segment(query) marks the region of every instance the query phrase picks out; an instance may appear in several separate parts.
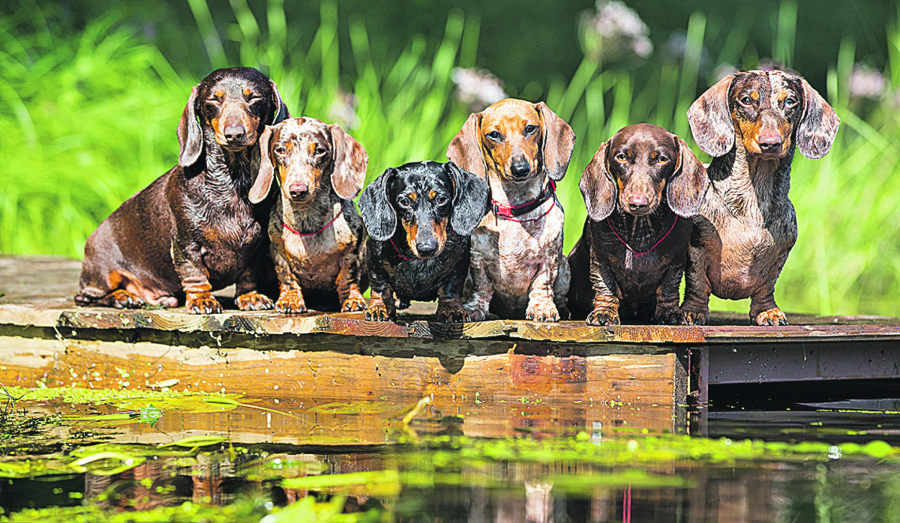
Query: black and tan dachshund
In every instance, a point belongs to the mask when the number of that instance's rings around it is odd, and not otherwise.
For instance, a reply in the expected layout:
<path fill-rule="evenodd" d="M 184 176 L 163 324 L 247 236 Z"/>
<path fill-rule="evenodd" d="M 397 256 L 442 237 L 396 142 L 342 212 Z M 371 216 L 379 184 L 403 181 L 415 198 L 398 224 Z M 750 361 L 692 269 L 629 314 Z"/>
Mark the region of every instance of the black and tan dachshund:
<path fill-rule="evenodd" d="M 221 313 L 221 306 L 210 292 L 237 283 L 236 304 L 242 310 L 272 309 L 274 302 L 257 291 L 257 267 L 259 248 L 266 235 L 266 226 L 270 205 L 253 206 L 248 197 L 256 173 L 252 166 L 259 158 L 257 141 L 264 128 L 289 116 L 274 82 L 257 70 L 250 68 L 217 69 L 194 87 L 177 128 L 180 148 L 179 164 L 125 202 L 107 218 L 87 240 L 79 290 L 75 298 L 76 304 L 136 308 L 146 304 L 176 307 L 183 298 L 189 314 Z"/>
<path fill-rule="evenodd" d="M 750 299 L 750 320 L 757 325 L 787 325 L 786 315 L 777 307 L 774 297 L 775 283 L 797 238 L 796 214 L 789 197 L 791 163 L 796 149 L 810 159 L 821 158 L 829 151 L 841 121 L 828 103 L 801 77 L 783 71 L 744 71 L 721 80 L 694 102 L 688 112 L 689 123 L 698 146 L 714 158 L 707 169 L 711 186 L 694 223 L 686 273 L 685 299 L 682 308 L 689 323 L 706 324 L 709 315 L 708 305 L 710 294 L 726 299 Z"/>
<path fill-rule="evenodd" d="M 371 299 L 366 315 L 367 320 L 392 321 L 396 319 L 395 297 L 399 299 L 402 307 L 412 300 L 427 301 L 438 299 L 437 320 L 443 322 L 462 322 L 468 319 L 461 302 L 461 295 L 468 272 L 470 259 L 470 236 L 487 211 L 491 193 L 486 181 L 452 163 L 416 162 L 388 169 L 366 188 L 359 200 L 359 206 L 369 237 L 367 244 L 367 263 L 371 289 Z"/>
<path fill-rule="evenodd" d="M 661 127 L 648 124 L 626 126 L 601 146 L 584 172 L 580 184 L 588 212 L 583 234 L 569 256 L 572 278 L 569 294 L 569 306 L 573 316 L 593 325 L 616 325 L 622 319 L 644 322 L 650 320 L 663 324 L 684 324 L 679 307 L 679 287 L 684 271 L 692 226 L 690 217 L 699 210 L 709 183 L 703 166 L 684 142 Z"/>

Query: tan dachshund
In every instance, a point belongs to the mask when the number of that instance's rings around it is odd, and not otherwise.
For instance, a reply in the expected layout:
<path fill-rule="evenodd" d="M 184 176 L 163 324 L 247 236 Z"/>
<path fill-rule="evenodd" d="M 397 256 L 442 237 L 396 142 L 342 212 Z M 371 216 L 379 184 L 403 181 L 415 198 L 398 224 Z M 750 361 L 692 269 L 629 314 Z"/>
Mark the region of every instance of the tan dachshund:
<path fill-rule="evenodd" d="M 706 324 L 710 293 L 725 299 L 751 299 L 750 318 L 756 325 L 787 325 L 787 318 L 774 301 L 775 283 L 797 238 L 797 225 L 795 211 L 788 197 L 791 165 L 796 147 L 805 156 L 812 159 L 821 158 L 829 151 L 840 123 L 838 116 L 822 97 L 801 77 L 781 71 L 747 71 L 722 79 L 693 103 L 688 112 L 689 123 L 698 146 L 714 158 L 707 169 L 710 187 L 699 213 L 693 220 L 694 227 L 688 255 L 685 298 L 681 308 L 688 323 Z"/>
<path fill-rule="evenodd" d="M 448 147 L 447 156 L 459 166 L 487 179 L 492 191 L 491 208 L 472 236 L 470 274 L 473 281 L 473 290 L 465 306 L 472 321 L 484 320 L 490 311 L 506 319 L 525 319 L 546 322 L 557 321 L 568 316 L 566 303 L 570 277 L 568 262 L 562 251 L 564 212 L 555 194 L 555 183 L 564 177 L 574 146 L 575 136 L 570 126 L 555 114 L 542 102 L 537 104 L 515 99 L 505 99 L 487 108 L 484 112 L 472 114 Z"/>
<path fill-rule="evenodd" d="M 279 282 L 280 295 L 275 305 L 277 311 L 288 314 L 301 313 L 307 311 L 307 301 L 313 308 L 346 312 L 365 310 L 366 304 L 360 289 L 360 270 L 364 253 L 364 230 L 362 221 L 352 201 L 363 187 L 368 158 L 364 148 L 336 124 L 328 125 L 311 118 L 293 118 L 266 129 L 260 139 L 261 162 L 258 180 L 250 194 L 251 201 L 262 201 L 277 177 L 279 194 L 271 213 L 268 232 L 271 243 L 271 252 Z"/>

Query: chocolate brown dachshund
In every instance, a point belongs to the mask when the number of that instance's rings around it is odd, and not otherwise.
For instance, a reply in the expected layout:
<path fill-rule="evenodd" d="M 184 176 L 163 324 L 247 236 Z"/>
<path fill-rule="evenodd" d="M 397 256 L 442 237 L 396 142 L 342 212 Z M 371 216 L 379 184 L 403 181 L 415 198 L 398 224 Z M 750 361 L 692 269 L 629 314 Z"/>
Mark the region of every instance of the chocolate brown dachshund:
<path fill-rule="evenodd" d="M 708 180 L 703 166 L 684 142 L 661 127 L 648 124 L 639 124 L 623 128 L 599 148 L 583 174 L 580 184 L 588 212 L 583 234 L 569 256 L 572 278 L 569 294 L 569 305 L 573 318 L 586 319 L 590 325 L 616 325 L 623 319 L 644 322 L 649 320 L 664 324 L 684 324 L 679 307 L 679 287 L 684 270 L 691 229 L 691 216 L 698 211 L 708 187 Z"/>
<path fill-rule="evenodd" d="M 103 222 L 87 241 L 76 304 L 85 306 L 97 305 L 137 309 L 145 304 L 176 307 L 183 298 L 189 314 L 220 313 L 222 307 L 210 292 L 237 283 L 236 304 L 242 310 L 272 309 L 273 302 L 257 291 L 257 265 L 259 248 L 265 236 L 269 206 L 252 204 L 247 197 L 257 172 L 252 166 L 259 158 L 257 139 L 265 127 L 289 116 L 274 82 L 257 70 L 249 68 L 217 69 L 194 87 L 177 128 L 180 148 L 179 164 L 126 201 Z"/>
<path fill-rule="evenodd" d="M 687 112 L 693 135 L 699 147 L 715 158 L 707 169 L 711 185 L 699 213 L 695 218 L 686 273 L 686 291 L 682 309 L 689 323 L 704 324 L 708 321 L 708 304 L 710 293 L 725 299 L 751 299 L 750 318 L 756 325 L 787 325 L 787 319 L 774 300 L 775 283 L 797 238 L 797 225 L 795 211 L 788 197 L 791 165 L 796 147 L 807 158 L 820 159 L 829 151 L 841 121 L 825 100 L 801 77 L 781 71 L 746 71 L 723 79 L 696 100 Z"/>

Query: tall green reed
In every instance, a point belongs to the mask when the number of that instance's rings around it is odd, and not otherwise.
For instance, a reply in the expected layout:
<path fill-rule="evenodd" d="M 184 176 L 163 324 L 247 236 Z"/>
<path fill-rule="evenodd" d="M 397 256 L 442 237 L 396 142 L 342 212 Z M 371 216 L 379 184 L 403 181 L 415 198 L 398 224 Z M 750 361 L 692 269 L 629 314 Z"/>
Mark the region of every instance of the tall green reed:
<path fill-rule="evenodd" d="M 176 163 L 177 147 L 174 130 L 195 79 L 180 79 L 159 53 L 109 17 L 95 22 L 80 36 L 52 34 L 25 12 L 0 20 L 0 129 L 0 159 L 7 174 L 0 181 L 0 252 L 32 254 L 48 253 L 79 257 L 86 237 L 116 206 Z M 342 48 L 338 23 L 344 15 L 334 1 L 320 4 L 321 23 L 310 44 L 303 49 L 289 29 L 282 0 L 268 0 L 264 17 L 256 18 L 245 0 L 230 0 L 236 23 L 226 28 L 216 27 L 205 0 L 188 0 L 213 67 L 236 65 L 259 67 L 276 81 L 293 115 L 305 115 L 332 122 L 353 108 L 347 131 L 363 144 L 370 156 L 369 181 L 388 167 L 416 160 L 445 160 L 446 146 L 468 117 L 468 111 L 454 99 L 453 67 L 475 65 L 480 25 L 478 20 L 451 10 L 440 42 L 413 36 L 397 59 L 389 62 L 375 58 L 365 18 L 348 15 L 349 48 Z M 855 59 L 852 42 L 846 41 L 829 75 L 826 96 L 844 121 L 831 153 L 818 161 L 794 157 L 791 198 L 797 208 L 800 236 L 775 291 L 782 308 L 800 312 L 896 314 L 896 297 L 900 288 L 900 220 L 889 197 L 900 190 L 896 141 L 900 128 L 892 100 L 862 112 L 849 95 L 847 80 Z M 716 82 L 701 65 L 705 51 L 715 63 L 731 63 L 741 68 L 757 68 L 760 57 L 746 45 L 748 33 L 737 23 L 716 54 L 702 48 L 712 28 L 699 11 L 688 22 L 684 54 L 671 60 L 654 60 L 645 67 L 585 60 L 569 81 L 552 81 L 545 91 L 536 82 L 515 95 L 543 100 L 571 125 L 578 137 L 567 177 L 560 185 L 560 198 L 567 211 L 566 250 L 578 239 L 586 212 L 577 185 L 581 172 L 601 143 L 625 125 L 644 121 L 662 125 L 692 143 L 684 113 L 699 91 Z M 797 18 L 796 2 L 789 0 L 773 16 L 773 58 L 791 65 Z M 893 21 L 888 32 L 889 62 L 886 75 L 894 87 L 900 84 L 900 32 Z M 747 311 L 747 303 L 713 300 L 713 308 Z M 238 43 L 236 56 L 229 56 L 220 34 Z"/>

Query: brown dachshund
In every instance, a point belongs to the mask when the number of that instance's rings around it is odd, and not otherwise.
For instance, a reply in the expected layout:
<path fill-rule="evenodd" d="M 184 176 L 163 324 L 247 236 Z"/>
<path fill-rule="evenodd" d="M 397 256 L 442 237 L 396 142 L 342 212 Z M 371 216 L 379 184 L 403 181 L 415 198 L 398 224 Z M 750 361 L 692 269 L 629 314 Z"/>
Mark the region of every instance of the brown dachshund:
<path fill-rule="evenodd" d="M 708 181 L 704 167 L 684 142 L 661 127 L 648 124 L 626 126 L 601 146 L 584 172 L 580 184 L 588 212 L 582 237 L 569 256 L 572 278 L 569 293 L 569 307 L 574 318 L 585 318 L 591 325 L 614 325 L 620 323 L 620 300 L 622 317 L 643 322 L 652 319 L 661 324 L 684 324 L 679 307 L 679 286 L 683 275 L 692 225 L 690 217 L 698 211 L 708 187 Z"/>
<path fill-rule="evenodd" d="M 774 298 L 775 283 L 797 238 L 796 214 L 788 197 L 791 164 L 796 146 L 804 156 L 813 159 L 821 158 L 829 151 L 840 123 L 838 116 L 819 94 L 801 77 L 781 71 L 748 71 L 729 76 L 712 87 L 691 105 L 688 116 L 693 135 L 700 148 L 714 157 L 707 170 L 711 185 L 700 211 L 695 217 L 686 273 L 685 299 L 682 308 L 688 322 L 698 324 L 707 323 L 709 293 L 725 299 L 751 299 L 750 318 L 756 325 L 787 325 L 785 314 L 776 306 Z"/>
<path fill-rule="evenodd" d="M 566 295 L 570 278 L 568 262 L 562 251 L 564 212 L 555 195 L 555 183 L 564 177 L 574 146 L 575 136 L 570 126 L 555 114 L 542 102 L 537 104 L 515 99 L 507 99 L 496 103 L 481 113 L 472 114 L 448 147 L 447 157 L 465 169 L 487 179 L 493 196 L 490 210 L 472 236 L 471 259 L 472 293 L 465 306 L 471 320 L 484 320 L 489 311 L 508 319 L 525 319 L 547 322 L 567 317 Z"/>
<path fill-rule="evenodd" d="M 290 116 L 273 81 L 252 68 L 217 69 L 194 87 L 177 128 L 180 147 L 179 164 L 125 202 L 104 221 L 86 242 L 79 292 L 75 297 L 76 304 L 136 308 L 145 304 L 175 307 L 183 296 L 188 312 L 196 314 L 221 312 L 221 306 L 210 292 L 237 283 L 237 306 L 242 310 L 272 309 L 272 301 L 257 291 L 257 267 L 259 247 L 264 239 L 269 207 L 252 205 L 248 196 L 256 171 L 250 166 L 258 157 L 257 138 L 266 126 Z"/>
<path fill-rule="evenodd" d="M 271 242 L 271 252 L 280 286 L 280 296 L 275 306 L 277 311 L 290 314 L 306 312 L 308 303 L 316 309 L 351 311 L 365 310 L 366 304 L 359 287 L 360 265 L 363 260 L 363 223 L 352 201 L 363 188 L 368 157 L 363 147 L 336 124 L 328 125 L 311 118 L 293 118 L 267 128 L 260 138 L 261 161 L 258 179 L 250 194 L 250 201 L 256 203 L 264 200 L 276 175 L 279 189 L 277 201 L 271 212 L 268 231 Z"/>

